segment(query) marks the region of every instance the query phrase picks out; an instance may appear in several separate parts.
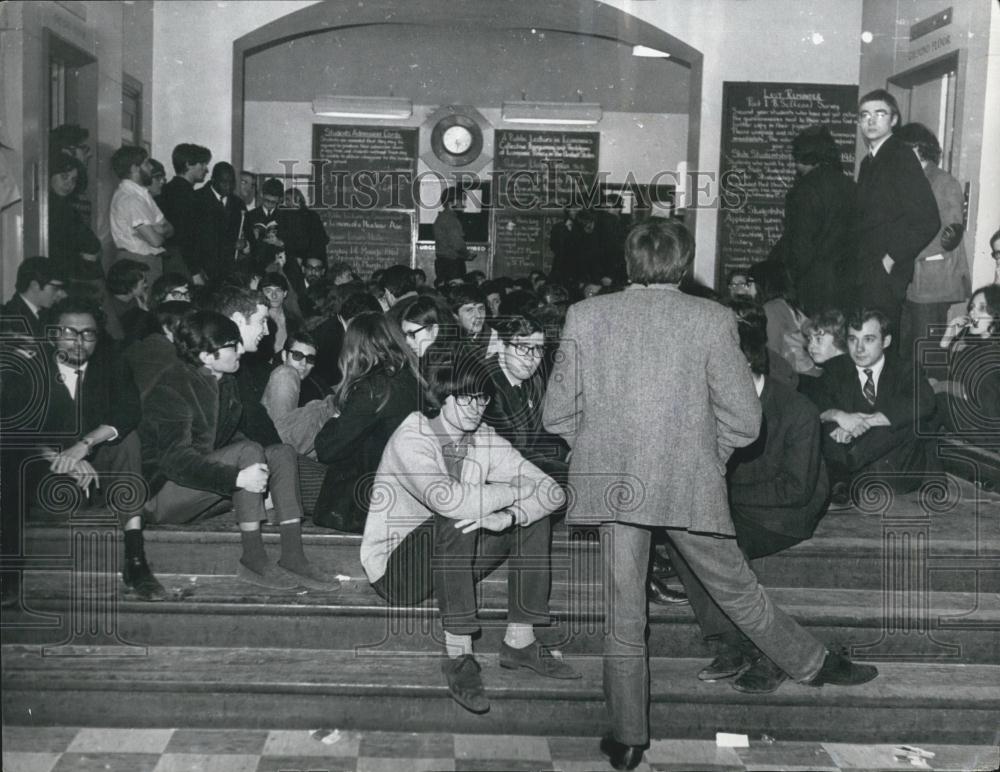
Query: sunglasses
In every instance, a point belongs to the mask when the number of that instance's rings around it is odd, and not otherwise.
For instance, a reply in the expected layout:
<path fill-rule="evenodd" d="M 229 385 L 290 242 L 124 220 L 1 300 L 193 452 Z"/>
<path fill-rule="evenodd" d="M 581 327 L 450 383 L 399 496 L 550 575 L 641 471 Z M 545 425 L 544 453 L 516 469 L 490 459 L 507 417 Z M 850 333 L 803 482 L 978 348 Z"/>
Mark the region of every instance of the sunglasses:
<path fill-rule="evenodd" d="M 295 362 L 300 362 L 305 360 L 307 364 L 314 365 L 317 361 L 317 356 L 314 354 L 306 354 L 303 352 L 295 350 L 288 350 L 287 352 Z"/>
<path fill-rule="evenodd" d="M 405 337 L 410 338 L 415 338 L 418 333 L 428 328 L 429 325 L 423 325 L 414 329 L 405 331 L 404 332 Z"/>

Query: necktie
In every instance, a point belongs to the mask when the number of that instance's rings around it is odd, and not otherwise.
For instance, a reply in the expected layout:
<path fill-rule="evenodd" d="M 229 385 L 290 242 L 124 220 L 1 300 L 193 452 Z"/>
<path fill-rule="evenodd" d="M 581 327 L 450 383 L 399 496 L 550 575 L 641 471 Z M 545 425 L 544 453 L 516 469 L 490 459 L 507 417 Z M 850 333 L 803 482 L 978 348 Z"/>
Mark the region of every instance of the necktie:
<path fill-rule="evenodd" d="M 867 377 L 867 379 L 863 387 L 863 395 L 870 405 L 874 406 L 876 399 L 876 391 L 873 376 L 873 370 L 867 368 L 863 371 Z"/>

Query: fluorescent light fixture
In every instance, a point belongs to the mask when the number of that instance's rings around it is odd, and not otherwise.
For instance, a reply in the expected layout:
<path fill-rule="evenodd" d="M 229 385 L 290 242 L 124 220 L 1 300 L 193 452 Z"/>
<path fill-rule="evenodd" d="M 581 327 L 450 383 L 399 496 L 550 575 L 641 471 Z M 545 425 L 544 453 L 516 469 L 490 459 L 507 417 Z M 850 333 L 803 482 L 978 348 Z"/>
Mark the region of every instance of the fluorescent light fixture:
<path fill-rule="evenodd" d="M 670 58 L 671 54 L 655 49 L 641 45 L 634 45 L 632 51 L 632 56 L 651 58 Z"/>
<path fill-rule="evenodd" d="M 595 103 L 571 102 L 544 102 L 517 101 L 502 103 L 502 119 L 509 123 L 548 124 L 553 125 L 592 125 L 600 122 L 603 116 L 602 105 Z"/>
<path fill-rule="evenodd" d="M 312 105 L 314 114 L 328 117 L 402 120 L 410 118 L 412 114 L 412 103 L 410 99 L 399 97 L 334 96 L 333 96 L 315 98 Z"/>

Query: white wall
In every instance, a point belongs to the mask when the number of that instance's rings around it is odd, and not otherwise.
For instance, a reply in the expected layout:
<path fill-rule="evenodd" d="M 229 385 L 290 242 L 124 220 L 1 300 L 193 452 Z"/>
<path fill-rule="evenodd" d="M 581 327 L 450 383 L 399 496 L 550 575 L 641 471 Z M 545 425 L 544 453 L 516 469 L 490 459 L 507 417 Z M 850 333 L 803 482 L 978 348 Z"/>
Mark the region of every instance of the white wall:
<path fill-rule="evenodd" d="M 153 67 L 153 90 L 156 95 L 153 106 L 153 155 L 169 165 L 170 151 L 179 142 L 192 142 L 209 147 L 215 160 L 231 160 L 233 42 L 247 33 L 276 19 L 313 4 L 316 0 L 223 1 L 207 0 L 156 0 L 154 14 Z"/>
<path fill-rule="evenodd" d="M 974 234 L 973 251 L 973 288 L 993 282 L 995 265 L 990 254 L 989 237 L 1000 228 L 1000 111 L 997 107 L 1000 103 L 1000 5 L 992 2 L 989 28 L 990 42 L 986 64 L 986 77 L 984 87 L 984 104 L 986 108 L 983 115 L 981 157 L 978 179 L 980 186 L 975 221 L 978 225 Z"/>

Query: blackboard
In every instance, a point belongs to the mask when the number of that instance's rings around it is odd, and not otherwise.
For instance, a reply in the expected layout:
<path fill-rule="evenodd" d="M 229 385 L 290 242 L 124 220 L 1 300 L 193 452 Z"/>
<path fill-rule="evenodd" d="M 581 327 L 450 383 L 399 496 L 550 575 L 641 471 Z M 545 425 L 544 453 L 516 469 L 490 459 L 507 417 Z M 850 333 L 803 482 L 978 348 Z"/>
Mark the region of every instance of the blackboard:
<path fill-rule="evenodd" d="M 510 210 L 496 210 L 494 216 L 493 262 L 492 276 L 526 277 L 533 269 L 548 272 L 551 268 L 553 256 L 549 244 L 552 228 L 566 217 L 561 210 L 540 210 L 525 212 Z"/>
<path fill-rule="evenodd" d="M 371 209 L 414 209 L 413 183 L 416 177 L 418 142 L 418 130 L 405 128 L 323 124 L 313 124 L 313 160 L 321 166 L 321 205 L 342 209 L 364 210 Z"/>
<path fill-rule="evenodd" d="M 415 218 L 412 212 L 393 210 L 349 211 L 329 208 L 318 210 L 330 239 L 327 249 L 329 261 L 347 261 L 361 277 L 367 280 L 373 271 L 398 264 L 413 265 L 415 237 Z"/>
<path fill-rule="evenodd" d="M 584 206 L 589 193 L 596 190 L 596 182 L 598 174 L 600 133 L 594 132 L 497 130 L 495 134 L 494 185 L 497 205 L 502 208 L 520 209 L 555 208 L 563 206 Z"/>
<path fill-rule="evenodd" d="M 853 169 L 855 151 L 858 89 L 855 85 L 724 82 L 720 170 L 720 212 L 717 242 L 717 287 L 722 287 L 728 271 L 747 267 L 765 258 L 782 233 L 783 225 L 784 197 L 794 182 L 795 171 L 791 155 L 792 140 L 799 131 L 811 125 L 826 125 L 840 148 L 845 168 Z"/>

